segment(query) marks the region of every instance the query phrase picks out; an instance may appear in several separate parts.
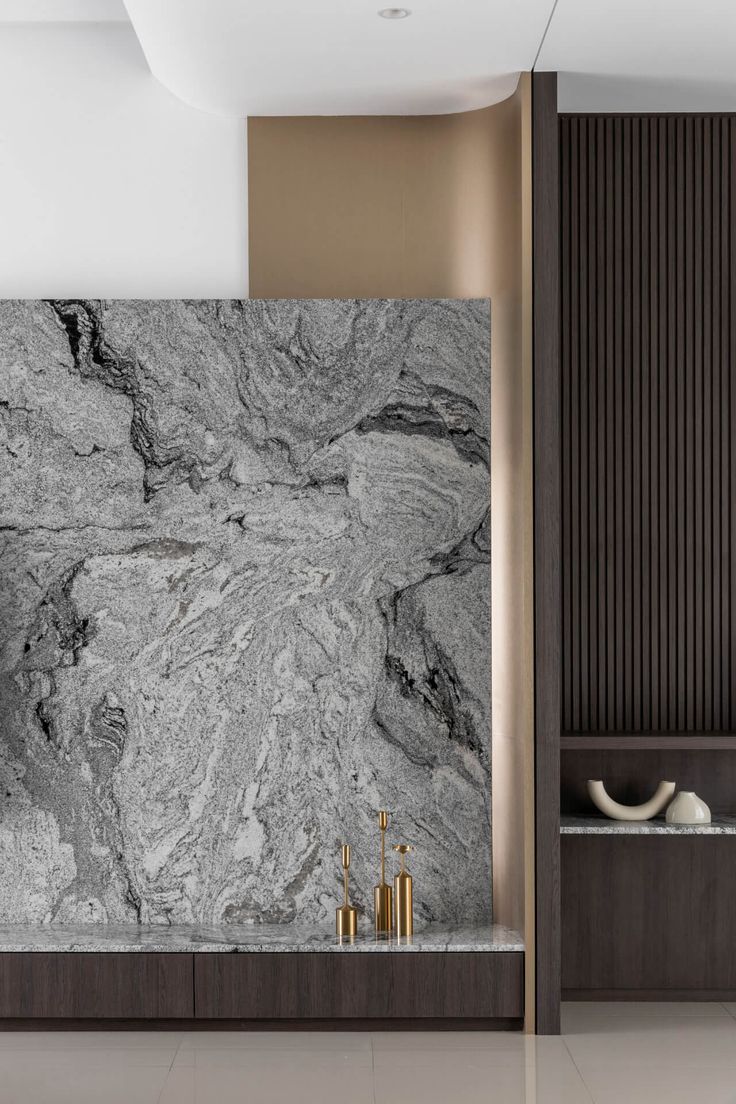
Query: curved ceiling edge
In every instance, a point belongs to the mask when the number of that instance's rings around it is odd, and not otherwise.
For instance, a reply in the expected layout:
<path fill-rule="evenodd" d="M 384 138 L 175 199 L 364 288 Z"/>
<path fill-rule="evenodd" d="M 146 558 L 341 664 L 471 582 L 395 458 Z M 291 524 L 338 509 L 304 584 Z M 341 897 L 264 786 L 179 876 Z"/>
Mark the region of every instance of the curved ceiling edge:
<path fill-rule="evenodd" d="M 452 114 L 481 109 L 502 101 L 514 93 L 521 71 L 530 67 L 530 49 L 515 41 L 503 48 L 488 32 L 488 7 L 502 11 L 500 0 L 453 0 L 457 4 L 473 10 L 476 18 L 467 20 L 459 37 L 456 25 L 450 38 L 443 24 L 456 22 L 446 2 L 425 0 L 411 37 L 401 30 L 413 20 L 394 21 L 376 19 L 374 10 L 357 1 L 323 0 L 317 13 L 305 11 L 303 0 L 280 0 L 274 5 L 248 6 L 237 0 L 124 0 L 152 74 L 168 90 L 190 106 L 210 113 L 232 116 L 359 115 L 423 115 Z M 545 10 L 542 0 L 522 0 L 521 7 Z"/>

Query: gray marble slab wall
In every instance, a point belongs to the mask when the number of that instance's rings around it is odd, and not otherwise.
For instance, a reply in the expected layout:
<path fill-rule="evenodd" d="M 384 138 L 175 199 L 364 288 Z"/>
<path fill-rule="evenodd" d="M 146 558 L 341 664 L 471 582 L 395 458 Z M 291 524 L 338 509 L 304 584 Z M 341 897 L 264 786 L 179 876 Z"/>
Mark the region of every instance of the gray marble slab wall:
<path fill-rule="evenodd" d="M 390 837 L 413 843 L 417 919 L 469 923 L 491 919 L 489 458 L 490 314 L 488 301 L 71 301 L 0 302 L 0 922 L 332 923 L 339 885 L 338 843 L 352 842 L 354 898 L 365 908 L 377 875 L 377 808 L 392 812 Z"/>

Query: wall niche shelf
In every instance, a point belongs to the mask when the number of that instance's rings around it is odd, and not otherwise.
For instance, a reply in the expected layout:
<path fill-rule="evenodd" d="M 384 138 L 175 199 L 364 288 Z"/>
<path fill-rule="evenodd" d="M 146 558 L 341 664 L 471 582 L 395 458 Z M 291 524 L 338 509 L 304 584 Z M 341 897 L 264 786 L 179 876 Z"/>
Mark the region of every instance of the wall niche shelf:
<path fill-rule="evenodd" d="M 599 816 L 565 815 L 561 817 L 561 835 L 653 835 L 692 836 L 715 835 L 719 836 L 736 835 L 736 815 L 724 815 L 714 816 L 711 824 L 703 825 L 668 825 L 663 818 L 657 818 L 647 821 L 614 821 Z"/>
<path fill-rule="evenodd" d="M 639 733 L 611 732 L 580 733 L 562 732 L 560 744 L 562 750 L 588 751 L 609 750 L 721 750 L 736 749 L 736 733 L 728 732 L 643 732 Z"/>

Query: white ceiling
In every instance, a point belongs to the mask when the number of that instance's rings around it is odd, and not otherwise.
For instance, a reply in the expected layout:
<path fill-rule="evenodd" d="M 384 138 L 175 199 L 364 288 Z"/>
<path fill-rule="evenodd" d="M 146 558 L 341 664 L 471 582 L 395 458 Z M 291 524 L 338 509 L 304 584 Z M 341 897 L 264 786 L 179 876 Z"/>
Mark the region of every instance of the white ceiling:
<path fill-rule="evenodd" d="M 564 74 L 560 81 L 560 110 L 727 110 L 736 106 L 736 0 L 559 0 L 535 67 Z"/>
<path fill-rule="evenodd" d="M 128 22 L 128 17 L 122 0 L 0 0 L 0 22 Z"/>
<path fill-rule="evenodd" d="M 732 0 L 559 0 L 537 63 L 538 69 L 589 73 L 610 76 L 723 80 L 734 80 L 736 43 L 736 3 Z"/>
<path fill-rule="evenodd" d="M 554 0 L 405 0 L 414 13 L 404 20 L 384 20 L 376 14 L 386 0 L 147 0 L 126 0 L 127 9 L 153 73 L 171 90 L 187 102 L 210 111 L 243 115 L 378 114 L 423 114 L 455 112 L 482 107 L 505 98 L 514 91 L 520 71 L 532 67 Z"/>
<path fill-rule="evenodd" d="M 129 16 L 153 73 L 167 88 L 188 103 L 211 112 L 240 115 L 448 113 L 482 107 L 505 98 L 514 90 L 519 71 L 535 68 L 560 72 L 560 110 L 732 110 L 736 108 L 736 0 L 557 0 L 482 0 L 404 0 L 413 13 L 408 19 L 387 21 L 376 15 L 386 0 L 0 0 L 0 22 L 127 21 Z"/>

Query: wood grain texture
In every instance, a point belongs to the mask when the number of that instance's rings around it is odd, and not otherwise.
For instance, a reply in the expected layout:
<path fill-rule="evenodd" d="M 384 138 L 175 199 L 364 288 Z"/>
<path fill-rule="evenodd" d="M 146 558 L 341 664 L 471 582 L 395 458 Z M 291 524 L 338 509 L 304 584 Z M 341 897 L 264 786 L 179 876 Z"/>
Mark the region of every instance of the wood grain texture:
<path fill-rule="evenodd" d="M 532 74 L 534 367 L 534 576 L 535 722 L 536 1028 L 539 1034 L 558 1034 L 560 1029 L 559 773 L 559 749 L 561 710 L 560 449 L 560 284 L 557 77 L 555 73 Z"/>
<path fill-rule="evenodd" d="M 638 804 L 649 799 L 661 780 L 675 781 L 678 789 L 693 791 L 702 796 L 714 814 L 733 814 L 736 789 L 736 756 L 733 746 L 727 747 L 693 745 L 686 739 L 683 746 L 675 746 L 673 737 L 663 745 L 630 750 L 616 746 L 600 746 L 597 740 L 591 739 L 589 747 L 573 750 L 563 749 L 561 756 L 561 809 L 564 814 L 595 814 L 595 809 L 587 793 L 587 779 L 603 779 L 611 796 L 624 804 Z M 698 880 L 691 888 L 694 893 L 699 893 L 701 884 Z"/>
<path fill-rule="evenodd" d="M 523 954 L 519 952 L 499 953 L 425 953 L 354 954 L 346 955 L 305 954 L 195 955 L 195 1005 L 197 1018 L 331 1019 L 336 1018 L 386 1019 L 463 1018 L 517 1018 L 523 1016 Z"/>
<path fill-rule="evenodd" d="M 581 751 L 593 748 L 602 749 L 639 750 L 691 749 L 716 750 L 736 749 L 736 733 L 680 732 L 629 733 L 625 732 L 562 733 L 560 749 Z"/>
<path fill-rule="evenodd" d="M 192 1017 L 194 1012 L 191 954 L 70 953 L 1 953 L 0 958 L 0 1018 L 66 1018 L 83 1019 L 134 1018 L 139 1019 Z"/>
<path fill-rule="evenodd" d="M 562 297 L 561 320 L 562 398 L 563 730 L 573 732 L 734 732 L 736 724 L 736 364 L 736 118 L 732 116 L 605 116 L 560 117 Z"/>
<path fill-rule="evenodd" d="M 736 990 L 726 989 L 600 989 L 563 989 L 562 994 L 563 1001 L 638 1002 L 736 1002 Z"/>
<path fill-rule="evenodd" d="M 670 999 L 694 992 L 732 992 L 736 987 L 736 882 L 723 872 L 732 870 L 736 861 L 736 840 L 728 837 L 565 836 L 562 845 L 562 889 L 565 912 L 563 932 L 562 979 L 563 991 L 590 991 L 610 993 L 614 991 L 670 993 Z"/>
<path fill-rule="evenodd" d="M 137 1019 L 42 1019 L 17 1018 L 0 1020 L 0 1033 L 20 1031 L 135 1031 L 196 1031 L 204 1034 L 227 1031 L 249 1032 L 302 1031 L 342 1032 L 351 1031 L 430 1031 L 434 1032 L 473 1031 L 521 1031 L 524 1021 L 520 1018 L 494 1018 L 445 1018 L 347 1019 L 272 1020 L 266 1019 L 194 1019 L 190 1018 L 145 1020 Z"/>

